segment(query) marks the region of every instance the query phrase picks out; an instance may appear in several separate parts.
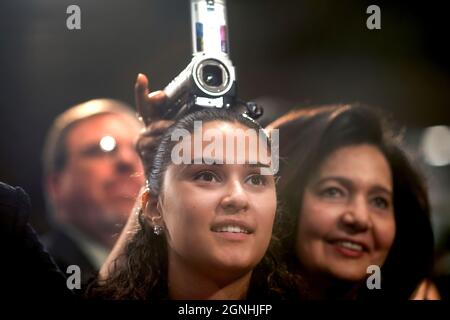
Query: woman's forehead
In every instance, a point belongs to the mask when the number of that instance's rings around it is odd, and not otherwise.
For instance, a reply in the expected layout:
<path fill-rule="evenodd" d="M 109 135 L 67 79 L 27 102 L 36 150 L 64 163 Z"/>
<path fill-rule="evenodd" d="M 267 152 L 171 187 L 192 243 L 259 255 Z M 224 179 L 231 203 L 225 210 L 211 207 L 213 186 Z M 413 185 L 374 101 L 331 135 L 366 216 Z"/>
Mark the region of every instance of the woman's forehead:
<path fill-rule="evenodd" d="M 200 122 L 194 122 L 194 129 L 192 134 L 186 131 L 181 132 L 173 132 L 172 141 L 178 141 L 171 150 L 172 160 L 173 164 L 205 164 L 256 164 L 260 163 L 269 165 L 271 160 L 270 147 L 269 149 L 270 142 L 263 129 L 250 128 L 237 122 L 217 121 Z"/>
<path fill-rule="evenodd" d="M 379 148 L 373 145 L 367 144 L 353 145 L 338 148 L 327 156 L 322 163 L 317 173 L 317 179 L 322 179 L 328 177 L 342 177 L 352 181 L 369 184 L 376 184 L 381 185 L 388 189 L 392 189 L 392 176 L 389 164 L 385 156 Z"/>

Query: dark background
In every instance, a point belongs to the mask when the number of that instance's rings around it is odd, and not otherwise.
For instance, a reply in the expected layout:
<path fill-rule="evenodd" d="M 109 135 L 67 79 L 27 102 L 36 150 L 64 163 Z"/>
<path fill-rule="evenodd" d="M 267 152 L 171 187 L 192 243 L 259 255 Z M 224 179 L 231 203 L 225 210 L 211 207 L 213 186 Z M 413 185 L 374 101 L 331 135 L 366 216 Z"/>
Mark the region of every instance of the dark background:
<path fill-rule="evenodd" d="M 241 98 L 256 100 L 266 107 L 267 118 L 292 107 L 334 103 L 358 102 L 381 108 L 392 114 L 407 130 L 411 148 L 418 152 L 420 134 L 426 126 L 450 124 L 450 79 L 448 14 L 442 2 L 366 1 L 300 0 L 295 1 L 227 0 L 231 58 L 237 69 L 238 87 Z M 43 218 L 45 209 L 41 185 L 41 151 L 46 132 L 53 118 L 70 106 L 92 98 L 111 97 L 133 104 L 133 84 L 138 71 L 149 74 L 151 89 L 161 89 L 188 64 L 191 54 L 189 0 L 13 0 L 2 0 L 0 13 L 1 73 L 0 94 L 0 180 L 23 187 L 30 194 L 34 209 L 33 222 L 41 233 L 49 227 Z M 437 168 L 425 168 L 430 175 L 430 191 L 434 209 L 433 217 L 439 243 L 444 247 L 448 231 L 450 203 L 449 165 Z M 81 30 L 70 31 L 66 27 L 66 9 L 71 3 L 81 7 Z M 366 9 L 372 3 L 381 7 L 381 30 L 368 30 Z"/>

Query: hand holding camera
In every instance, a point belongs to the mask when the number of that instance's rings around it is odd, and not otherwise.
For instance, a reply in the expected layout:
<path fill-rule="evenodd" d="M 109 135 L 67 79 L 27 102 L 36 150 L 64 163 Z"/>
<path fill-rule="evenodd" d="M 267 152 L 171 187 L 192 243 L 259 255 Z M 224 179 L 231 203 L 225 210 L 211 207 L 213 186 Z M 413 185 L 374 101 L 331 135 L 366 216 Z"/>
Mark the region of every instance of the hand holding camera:
<path fill-rule="evenodd" d="M 136 84 L 136 101 L 139 113 L 147 125 L 156 119 L 161 119 L 173 120 L 186 114 L 204 108 L 219 108 L 232 109 L 242 112 L 255 119 L 262 115 L 262 108 L 251 102 L 244 103 L 237 98 L 237 90 L 235 69 L 229 57 L 229 47 L 225 0 L 191 0 L 191 23 L 193 56 L 191 61 L 184 70 L 167 85 L 163 90 L 148 94 L 148 82 L 144 75 L 139 75 Z"/>

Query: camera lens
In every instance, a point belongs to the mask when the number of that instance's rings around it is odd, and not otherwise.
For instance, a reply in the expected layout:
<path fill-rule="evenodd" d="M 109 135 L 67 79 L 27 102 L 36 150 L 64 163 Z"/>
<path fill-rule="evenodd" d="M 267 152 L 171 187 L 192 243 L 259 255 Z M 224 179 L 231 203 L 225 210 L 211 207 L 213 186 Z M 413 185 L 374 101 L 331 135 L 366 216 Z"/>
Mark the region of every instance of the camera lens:
<path fill-rule="evenodd" d="M 229 73 L 228 73 L 226 65 L 218 60 L 214 59 L 205 59 L 199 63 L 196 69 L 194 76 L 200 88 L 210 94 L 216 95 L 223 94 L 226 89 L 228 88 L 230 81 Z"/>
<path fill-rule="evenodd" d="M 216 87 L 222 85 L 223 81 L 223 77 L 221 68 L 215 65 L 205 65 L 203 68 L 203 72 L 202 76 L 204 83 L 205 83 L 209 86 Z"/>

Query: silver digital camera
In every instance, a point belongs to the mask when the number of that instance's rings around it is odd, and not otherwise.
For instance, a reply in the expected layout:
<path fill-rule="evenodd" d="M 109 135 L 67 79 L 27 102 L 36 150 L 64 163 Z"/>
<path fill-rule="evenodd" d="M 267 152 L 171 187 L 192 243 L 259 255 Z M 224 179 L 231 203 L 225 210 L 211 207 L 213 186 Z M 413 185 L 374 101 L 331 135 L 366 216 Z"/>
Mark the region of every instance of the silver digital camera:
<path fill-rule="evenodd" d="M 229 57 L 229 47 L 226 8 L 225 0 L 191 0 L 191 21 L 193 56 L 192 60 L 184 70 L 163 89 L 168 97 L 166 111 L 163 118 L 172 119 L 200 108 L 223 108 L 228 109 L 240 105 L 246 108 L 245 112 L 250 116 L 255 119 L 262 115 L 262 108 L 251 102 L 243 103 L 237 99 L 236 80 L 235 69 Z"/>

